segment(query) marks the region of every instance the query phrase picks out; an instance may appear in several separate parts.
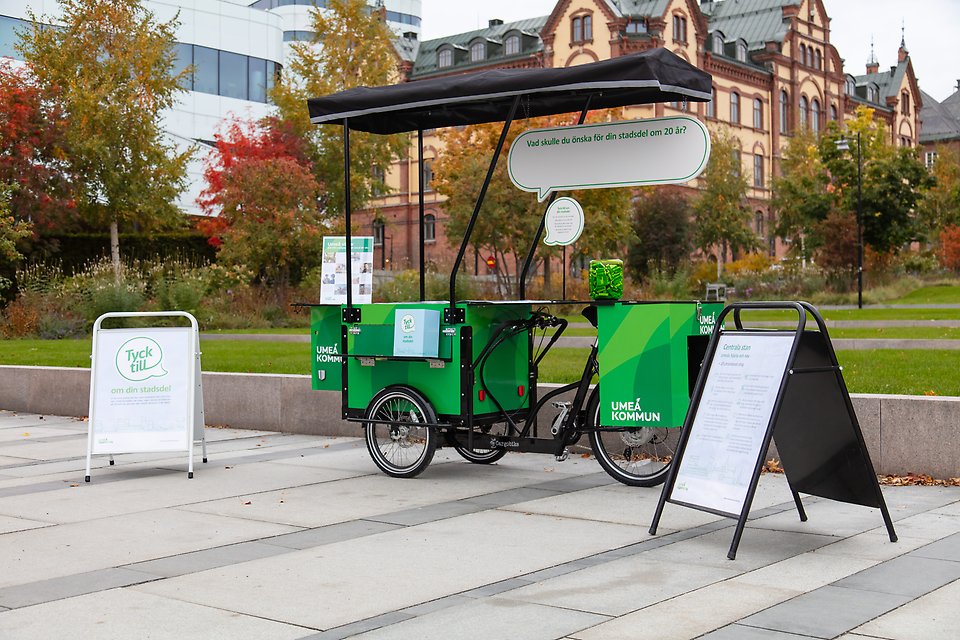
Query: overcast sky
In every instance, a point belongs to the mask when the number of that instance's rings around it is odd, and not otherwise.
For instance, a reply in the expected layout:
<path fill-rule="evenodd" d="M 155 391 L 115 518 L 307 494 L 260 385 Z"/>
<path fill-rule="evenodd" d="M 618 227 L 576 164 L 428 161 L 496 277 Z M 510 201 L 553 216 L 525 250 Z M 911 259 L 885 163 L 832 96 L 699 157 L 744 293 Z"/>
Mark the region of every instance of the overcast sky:
<path fill-rule="evenodd" d="M 831 19 L 831 41 L 845 60 L 845 70 L 856 75 L 865 74 L 865 66 L 870 54 L 871 35 L 874 39 L 877 58 L 882 70 L 897 63 L 897 52 L 901 39 L 901 23 L 905 25 L 906 42 L 922 90 L 941 101 L 954 92 L 960 79 L 960 62 L 957 55 L 956 31 L 960 21 L 960 0 L 823 0 Z M 479 28 L 486 25 L 490 18 L 499 18 L 507 22 L 549 14 L 557 0 L 422 0 L 422 38 L 426 40 Z"/>

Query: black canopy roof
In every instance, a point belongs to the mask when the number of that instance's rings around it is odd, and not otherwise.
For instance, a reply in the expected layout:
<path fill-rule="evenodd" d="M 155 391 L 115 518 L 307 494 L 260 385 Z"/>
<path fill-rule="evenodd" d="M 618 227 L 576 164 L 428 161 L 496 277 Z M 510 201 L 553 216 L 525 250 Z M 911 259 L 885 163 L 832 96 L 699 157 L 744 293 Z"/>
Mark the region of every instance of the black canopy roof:
<path fill-rule="evenodd" d="M 575 67 L 535 69 L 500 69 L 417 81 L 382 87 L 359 87 L 323 97 L 307 100 L 312 123 L 340 123 L 347 118 L 351 129 L 382 134 L 505 120 L 515 96 L 523 96 L 517 117 L 532 117 L 579 111 L 583 109 L 588 95 L 592 95 L 591 110 L 647 103 L 687 100 L 702 102 L 711 100 L 712 77 L 662 47 L 647 51 Z"/>

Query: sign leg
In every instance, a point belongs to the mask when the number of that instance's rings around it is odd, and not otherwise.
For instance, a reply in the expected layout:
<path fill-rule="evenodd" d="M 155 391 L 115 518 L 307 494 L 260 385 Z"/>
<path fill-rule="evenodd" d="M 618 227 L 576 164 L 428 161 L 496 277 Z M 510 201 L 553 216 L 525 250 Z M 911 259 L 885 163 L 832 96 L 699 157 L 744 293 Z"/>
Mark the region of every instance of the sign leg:
<path fill-rule="evenodd" d="M 807 520 L 807 516 L 803 507 L 799 493 L 791 487 L 791 489 L 799 515 L 800 521 L 805 523 Z"/>
<path fill-rule="evenodd" d="M 205 438 L 205 434 L 201 441 L 202 443 L 202 461 L 205 465 L 208 461 L 207 454 L 207 447 Z"/>
<path fill-rule="evenodd" d="M 881 512 L 885 523 L 889 538 L 891 542 L 898 542 L 898 537 L 894 529 L 893 523 L 885 503 L 881 495 L 880 506 Z"/>

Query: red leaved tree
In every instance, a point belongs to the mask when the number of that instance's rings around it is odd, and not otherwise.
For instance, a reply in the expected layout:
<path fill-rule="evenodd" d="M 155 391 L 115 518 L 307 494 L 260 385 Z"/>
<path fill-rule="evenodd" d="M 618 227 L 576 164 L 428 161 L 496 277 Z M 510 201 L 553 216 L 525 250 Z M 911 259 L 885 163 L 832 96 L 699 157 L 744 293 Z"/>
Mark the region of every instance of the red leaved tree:
<path fill-rule="evenodd" d="M 940 247 L 939 256 L 941 264 L 946 268 L 956 272 L 960 272 L 960 226 L 955 225 L 951 225 L 942 229 L 940 233 Z"/>
<path fill-rule="evenodd" d="M 65 162 L 65 117 L 59 102 L 45 92 L 25 69 L 13 67 L 9 62 L 0 62 L 0 184 L 11 185 L 10 210 L 17 219 L 33 221 L 37 230 L 48 230 L 65 222 L 74 208 Z"/>

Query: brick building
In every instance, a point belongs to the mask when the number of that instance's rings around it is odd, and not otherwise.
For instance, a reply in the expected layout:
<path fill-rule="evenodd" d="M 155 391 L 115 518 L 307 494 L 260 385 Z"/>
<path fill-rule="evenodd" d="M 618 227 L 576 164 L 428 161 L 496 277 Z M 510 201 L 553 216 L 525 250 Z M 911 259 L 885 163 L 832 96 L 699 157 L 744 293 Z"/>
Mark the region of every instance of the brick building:
<path fill-rule="evenodd" d="M 849 117 L 860 104 L 872 107 L 895 145 L 918 145 L 923 100 L 905 44 L 901 42 L 897 64 L 882 72 L 872 53 L 864 75 L 851 75 L 830 39 L 830 20 L 823 0 L 727 0 L 699 3 L 694 0 L 559 0 L 550 15 L 509 23 L 491 19 L 486 28 L 419 43 L 403 42 L 407 81 L 495 68 L 573 66 L 663 46 L 714 76 L 714 100 L 708 103 L 648 105 L 628 108 L 625 117 L 644 118 L 690 112 L 712 127 L 727 126 L 740 145 L 741 165 L 749 185 L 747 197 L 754 214 L 751 226 L 772 255 L 783 255 L 787 248 L 772 233 L 775 221 L 769 205 L 771 176 L 775 174 L 783 150 L 793 132 L 805 127 L 819 132 L 830 121 Z M 396 161 L 383 177 L 393 192 L 360 217 L 383 249 L 383 266 L 400 269 L 416 265 L 419 171 L 426 175 L 426 260 L 443 266 L 450 263 L 459 241 L 451 248 L 444 233 L 443 199 L 430 189 L 431 164 L 442 151 L 436 136 L 426 136 L 424 167 L 419 167 L 415 150 Z"/>

